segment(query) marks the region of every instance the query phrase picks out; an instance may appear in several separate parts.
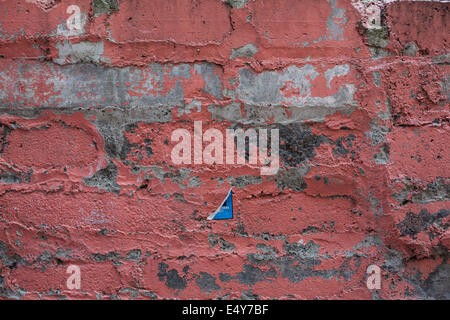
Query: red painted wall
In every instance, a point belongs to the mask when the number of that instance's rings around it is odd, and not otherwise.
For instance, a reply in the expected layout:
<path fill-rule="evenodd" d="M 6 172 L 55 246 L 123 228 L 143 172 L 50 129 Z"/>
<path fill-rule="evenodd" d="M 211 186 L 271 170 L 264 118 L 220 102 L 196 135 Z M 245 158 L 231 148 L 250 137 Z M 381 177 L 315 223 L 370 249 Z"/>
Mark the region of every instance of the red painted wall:
<path fill-rule="evenodd" d="M 450 107 L 449 38 L 449 4 L 444 2 L 378 1 L 374 8 L 352 0 L 200 0 L 104 1 L 0 0 L 0 297 L 6 299 L 131 299 L 221 299 L 398 299 L 449 298 L 450 272 L 448 263 L 450 183 L 449 129 Z M 256 165 L 175 165 L 171 159 L 171 132 L 182 127 L 192 132 L 194 121 L 202 121 L 203 129 L 254 128 L 278 129 L 280 133 L 280 169 L 276 175 L 262 175 Z M 219 221 L 205 219 L 217 208 L 232 187 L 235 219 Z M 368 265 L 381 267 L 381 288 L 371 290 L 366 285 Z M 67 26 L 69 5 L 80 7 L 80 30 L 70 31 Z M 69 265 L 80 266 L 80 289 L 67 287 Z M 372 9 L 379 8 L 379 22 L 371 26 Z"/>

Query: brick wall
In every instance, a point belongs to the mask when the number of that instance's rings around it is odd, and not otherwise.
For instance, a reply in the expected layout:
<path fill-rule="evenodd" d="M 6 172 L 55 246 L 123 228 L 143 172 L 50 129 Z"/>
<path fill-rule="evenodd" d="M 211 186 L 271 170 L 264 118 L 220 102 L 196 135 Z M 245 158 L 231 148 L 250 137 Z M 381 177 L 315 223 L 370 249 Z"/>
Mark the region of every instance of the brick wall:
<path fill-rule="evenodd" d="M 449 33 L 449 3 L 434 1 L 285 0 L 153 0 L 149 1 L 113 0 L 0 0 L 0 297 L 31 299 L 106 299 L 110 298 L 245 299 L 398 299 L 449 298 L 449 229 L 450 178 L 449 125 L 450 112 Z M 171 132 L 181 128 L 193 131 L 194 121 L 201 121 L 204 129 L 279 129 L 279 171 L 274 175 L 261 175 L 259 166 L 248 164 L 173 164 Z M 234 219 L 219 221 L 206 219 L 220 204 L 231 187 L 233 191 Z M 381 267 L 381 288 L 369 290 L 366 283 L 368 266 Z M 80 267 L 81 288 L 67 287 L 68 266 Z M 80 13 L 66 9 L 75 4 Z M 73 29 L 68 20 L 79 24 Z"/>

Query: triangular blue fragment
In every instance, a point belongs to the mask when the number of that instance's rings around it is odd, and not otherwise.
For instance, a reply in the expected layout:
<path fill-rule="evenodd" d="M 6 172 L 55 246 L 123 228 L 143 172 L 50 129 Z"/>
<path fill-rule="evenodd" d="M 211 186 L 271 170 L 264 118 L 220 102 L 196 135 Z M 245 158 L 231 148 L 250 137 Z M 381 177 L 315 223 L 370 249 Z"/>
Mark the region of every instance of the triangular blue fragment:
<path fill-rule="evenodd" d="M 231 188 L 228 194 L 218 209 L 212 214 L 208 217 L 208 220 L 216 220 L 233 219 L 233 214 L 232 195 L 232 191 Z"/>

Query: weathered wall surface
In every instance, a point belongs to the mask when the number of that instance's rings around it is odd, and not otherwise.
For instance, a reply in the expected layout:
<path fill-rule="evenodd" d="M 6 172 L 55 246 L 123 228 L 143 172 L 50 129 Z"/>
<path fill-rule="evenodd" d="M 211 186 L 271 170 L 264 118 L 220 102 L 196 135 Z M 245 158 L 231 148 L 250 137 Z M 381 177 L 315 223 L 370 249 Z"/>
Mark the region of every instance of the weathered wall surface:
<path fill-rule="evenodd" d="M 0 298 L 49 298 L 160 298 L 393 299 L 450 298 L 450 270 L 448 265 L 450 184 L 449 119 L 450 115 L 449 2 L 378 1 L 382 19 L 372 28 L 364 12 L 368 1 L 334 0 L 161 0 L 141 1 L 77 0 L 0 0 Z M 259 168 L 249 165 L 174 165 L 171 160 L 171 131 L 182 127 L 191 130 L 198 119 L 207 128 L 279 128 L 281 168 L 275 176 L 261 176 Z M 232 186 L 235 218 L 227 221 L 209 221 L 205 218 L 216 209 Z M 367 266 L 374 264 L 382 268 L 381 290 L 366 288 Z M 81 8 L 81 31 L 69 30 L 66 23 L 70 4 Z M 81 289 L 73 290 L 66 287 L 68 265 L 81 267 Z"/>

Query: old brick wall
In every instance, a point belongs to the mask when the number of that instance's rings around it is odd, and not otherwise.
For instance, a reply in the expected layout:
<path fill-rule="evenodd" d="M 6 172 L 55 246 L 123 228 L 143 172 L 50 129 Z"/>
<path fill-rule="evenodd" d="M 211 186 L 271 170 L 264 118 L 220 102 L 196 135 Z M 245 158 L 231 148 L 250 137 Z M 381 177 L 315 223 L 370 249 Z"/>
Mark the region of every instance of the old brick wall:
<path fill-rule="evenodd" d="M 450 182 L 449 121 L 450 113 L 449 2 L 436 1 L 288 0 L 0 0 L 0 298 L 69 298 L 106 299 L 110 298 L 247 299 L 395 299 L 450 298 L 450 271 L 448 266 Z M 204 128 L 277 128 L 280 135 L 280 170 L 274 176 L 261 175 L 259 168 L 251 165 L 175 165 L 171 160 L 171 133 L 180 127 L 192 131 L 194 121 L 202 121 Z M 235 216 L 233 220 L 206 221 L 232 187 Z M 371 264 L 381 267 L 381 289 L 368 290 L 366 270 Z M 71 289 L 66 286 L 68 265 L 80 266 L 81 289 Z M 68 29 L 68 6 L 80 7 L 80 30 Z"/>

